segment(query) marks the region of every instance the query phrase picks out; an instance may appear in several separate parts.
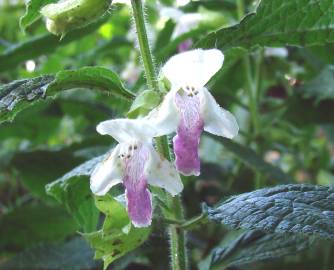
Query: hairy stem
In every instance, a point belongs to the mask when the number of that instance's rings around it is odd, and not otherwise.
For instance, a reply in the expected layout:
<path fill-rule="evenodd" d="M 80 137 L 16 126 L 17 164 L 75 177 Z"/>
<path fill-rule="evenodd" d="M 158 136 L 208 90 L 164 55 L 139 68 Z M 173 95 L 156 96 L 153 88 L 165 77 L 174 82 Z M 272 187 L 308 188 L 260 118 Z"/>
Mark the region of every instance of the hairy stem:
<path fill-rule="evenodd" d="M 131 0 L 132 8 L 139 44 L 141 56 L 148 85 L 150 89 L 159 92 L 159 87 L 155 69 L 146 31 L 142 0 Z M 183 270 L 187 269 L 187 262 L 186 241 L 185 230 L 184 230 L 175 224 L 169 224 L 168 229 L 170 239 L 171 263 L 172 270 Z M 166 193 L 166 202 L 169 209 L 163 211 L 166 218 L 174 220 L 184 220 L 183 207 L 179 196 L 172 197 L 172 196 Z M 164 136 L 156 139 L 156 145 L 159 153 L 169 160 L 171 159 L 167 136 Z"/>
<path fill-rule="evenodd" d="M 144 70 L 148 85 L 150 90 L 159 91 L 159 88 L 157 80 L 156 75 L 153 59 L 149 45 L 147 33 L 146 29 L 144 16 L 143 5 L 141 0 L 131 0 L 133 15 L 135 23 L 137 34 L 142 60 L 144 66 Z"/>

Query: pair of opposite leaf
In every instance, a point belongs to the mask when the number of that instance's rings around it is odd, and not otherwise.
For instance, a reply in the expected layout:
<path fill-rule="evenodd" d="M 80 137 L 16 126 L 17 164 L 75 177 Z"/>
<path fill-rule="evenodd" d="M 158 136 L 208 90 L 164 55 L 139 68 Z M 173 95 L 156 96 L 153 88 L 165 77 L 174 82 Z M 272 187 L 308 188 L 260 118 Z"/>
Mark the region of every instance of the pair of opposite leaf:
<path fill-rule="evenodd" d="M 150 226 L 152 218 L 152 202 L 151 195 L 147 187 L 148 184 L 163 188 L 173 196 L 182 191 L 183 187 L 178 171 L 184 175 L 200 175 L 200 162 L 198 152 L 201 134 L 204 130 L 216 135 L 231 138 L 238 134 L 238 125 L 233 115 L 220 107 L 205 86 L 208 81 L 223 65 L 224 55 L 217 49 L 206 50 L 198 49 L 176 55 L 169 59 L 162 69 L 162 74 L 171 82 L 171 88 L 160 105 L 149 113 L 146 117 L 138 119 L 118 119 L 101 122 L 97 127 L 97 131 L 103 135 L 108 134 L 119 142 L 107 159 L 96 167 L 91 177 L 91 190 L 97 195 L 105 195 L 111 187 L 122 182 L 125 188 L 128 213 L 133 224 L 138 227 Z M 156 152 L 152 144 L 153 137 L 165 135 L 176 132 L 173 142 L 175 155 L 175 167 L 168 161 Z"/>

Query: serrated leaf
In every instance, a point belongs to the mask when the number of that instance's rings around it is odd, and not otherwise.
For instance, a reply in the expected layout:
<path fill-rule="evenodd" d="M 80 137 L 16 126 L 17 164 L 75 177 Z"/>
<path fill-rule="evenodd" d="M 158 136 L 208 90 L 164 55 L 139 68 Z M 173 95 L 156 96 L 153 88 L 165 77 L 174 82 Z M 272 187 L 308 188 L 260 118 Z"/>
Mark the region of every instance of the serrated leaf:
<path fill-rule="evenodd" d="M 252 168 L 256 171 L 260 172 L 275 180 L 279 180 L 281 182 L 286 183 L 290 183 L 294 180 L 288 175 L 284 173 L 281 169 L 270 164 L 264 161 L 255 151 L 248 147 L 244 146 L 229 139 L 223 138 L 219 138 L 212 136 L 210 136 L 214 139 L 222 143 L 226 149 L 230 151 L 234 154 L 243 162 L 248 166 Z"/>
<path fill-rule="evenodd" d="M 42 7 L 48 4 L 53 3 L 58 1 L 56 0 L 29 0 L 26 4 L 26 11 L 24 15 L 20 18 L 20 26 L 23 31 L 30 25 L 33 23 L 41 17 L 40 10 Z"/>
<path fill-rule="evenodd" d="M 76 70 L 59 71 L 56 76 L 47 75 L 35 78 L 16 81 L 5 85 L 0 86 L 0 123 L 7 121 L 13 120 L 16 114 L 31 105 L 43 98 L 53 96 L 62 91 L 71 89 L 80 88 L 102 91 L 124 99 L 132 99 L 135 95 L 127 90 L 123 85 L 117 74 L 106 68 L 100 67 L 83 67 L 83 68 Z"/>
<path fill-rule="evenodd" d="M 84 232 L 91 232 L 95 230 L 98 222 L 98 211 L 95 206 L 95 202 L 92 196 L 89 185 L 89 180 L 85 176 L 90 176 L 96 165 L 104 159 L 106 155 L 102 155 L 86 162 L 78 166 L 57 180 L 51 183 L 46 186 L 46 192 L 55 198 L 61 203 L 65 205 L 68 210 L 84 230 Z"/>
<path fill-rule="evenodd" d="M 84 239 L 77 237 L 63 244 L 56 245 L 52 244 L 46 245 L 47 244 L 37 246 L 19 253 L 8 260 L 0 264 L 0 269 L 5 270 L 22 270 L 33 269 L 56 270 L 60 269 L 65 270 L 79 270 L 96 268 L 97 264 L 93 259 L 94 254 L 92 250 Z"/>
<path fill-rule="evenodd" d="M 314 79 L 309 82 L 308 82 L 303 85 L 298 89 L 303 96 L 316 99 L 316 102 L 327 99 L 334 99 L 334 67 L 333 65 L 329 65 L 324 68 Z"/>
<path fill-rule="evenodd" d="M 98 29 L 108 18 L 108 16 L 103 16 L 102 18 L 95 22 L 83 28 L 74 30 L 68 33 L 61 41 L 58 37 L 51 34 L 47 34 L 33 37 L 30 39 L 17 44 L 11 46 L 6 49 L 0 56 L 0 72 L 6 71 L 16 67 L 19 64 L 30 59 L 33 59 L 39 56 L 53 53 L 57 48 L 65 45 L 72 42 L 80 39 L 92 33 Z"/>
<path fill-rule="evenodd" d="M 324 44 L 328 42 L 334 42 L 334 26 L 333 22 L 334 4 L 332 0 L 297 0 L 293 1 L 279 0 L 262 0 L 259 5 L 255 13 L 246 15 L 240 23 L 231 27 L 221 29 L 208 35 L 199 42 L 195 47 L 208 48 L 215 47 L 224 50 L 233 47 L 242 47 L 248 49 L 257 45 L 264 46 L 279 46 L 292 45 L 307 46 L 319 44 Z"/>
<path fill-rule="evenodd" d="M 43 205 L 27 205 L 15 209 L 11 212 L 4 215 L 0 218 L 0 249 L 21 249 L 39 243 L 60 241 L 66 237 L 76 232 L 78 227 L 74 220 L 66 212 L 62 207 L 50 207 Z"/>
<path fill-rule="evenodd" d="M 218 205 L 217 207 L 208 209 L 208 215 L 209 219 L 225 224 L 233 228 L 240 228 L 253 230 L 258 229 L 268 232 L 283 233 L 298 233 L 308 235 L 313 235 L 327 239 L 334 239 L 334 189 L 329 187 L 301 184 L 292 184 L 288 185 L 281 185 L 276 187 L 260 189 L 255 191 L 234 196 Z"/>
<path fill-rule="evenodd" d="M 256 262 L 275 259 L 295 254 L 310 247 L 313 243 L 315 239 L 296 234 L 266 234 L 260 231 L 252 231 L 240 232 L 237 237 L 219 247 L 215 248 L 208 259 L 210 260 L 208 268 L 204 267 L 200 270 L 213 269 L 225 269 L 234 266 L 240 266 Z"/>
<path fill-rule="evenodd" d="M 109 195 L 101 197 L 96 197 L 96 205 L 106 216 L 102 229 L 95 232 L 83 235 L 87 240 L 95 251 L 95 259 L 103 259 L 104 263 L 104 269 L 106 269 L 110 263 L 126 254 L 141 245 L 148 237 L 150 233 L 150 228 L 136 228 L 132 225 L 124 206 Z"/>

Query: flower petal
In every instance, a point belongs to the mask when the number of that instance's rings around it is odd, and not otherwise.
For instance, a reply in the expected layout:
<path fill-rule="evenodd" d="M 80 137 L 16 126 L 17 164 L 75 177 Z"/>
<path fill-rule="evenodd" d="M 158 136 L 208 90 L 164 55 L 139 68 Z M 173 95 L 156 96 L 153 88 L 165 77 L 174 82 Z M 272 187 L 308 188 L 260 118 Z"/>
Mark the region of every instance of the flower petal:
<path fill-rule="evenodd" d="M 176 94 L 175 98 L 177 107 L 180 113 L 181 119 L 178 126 L 177 131 L 177 135 L 173 138 L 174 150 L 176 159 L 175 161 L 176 167 L 178 171 L 185 175 L 200 175 L 200 161 L 198 151 L 200 141 L 200 137 L 203 130 L 203 121 L 200 114 L 201 95 L 188 95 L 181 92 Z"/>
<path fill-rule="evenodd" d="M 97 130 L 100 134 L 105 135 L 107 134 L 111 136 L 119 142 L 127 142 L 135 140 L 144 141 L 150 140 L 155 134 L 155 129 L 149 122 L 142 119 L 116 119 L 112 120 L 109 120 L 102 122 L 97 126 Z"/>
<path fill-rule="evenodd" d="M 110 189 L 112 187 L 117 184 L 122 182 L 122 177 L 123 173 L 122 166 L 118 158 L 119 148 L 118 144 L 108 157 L 108 158 L 97 165 L 92 174 L 90 180 L 90 188 L 95 195 L 101 196 L 105 195 Z"/>
<path fill-rule="evenodd" d="M 174 101 L 175 94 L 177 91 L 177 89 L 171 89 L 164 98 L 161 104 L 156 108 L 151 111 L 144 119 L 152 124 L 155 128 L 155 132 L 154 137 L 169 134 L 175 131 L 179 121 L 179 114 Z"/>
<path fill-rule="evenodd" d="M 222 136 L 230 139 L 234 137 L 238 134 L 239 128 L 236 120 L 234 116 L 228 111 L 224 109 L 219 106 L 214 98 L 206 88 L 202 89 L 203 94 L 202 117 L 204 121 L 204 130 L 215 135 Z"/>
<path fill-rule="evenodd" d="M 126 188 L 126 197 L 128 213 L 131 220 L 135 227 L 146 227 L 150 225 L 152 220 L 152 201 L 150 192 L 147 188 L 147 184 L 146 180 L 142 178 L 142 179 L 137 180 L 135 185 L 127 179 L 124 180 L 124 184 Z"/>
<path fill-rule="evenodd" d="M 123 182 L 126 189 L 127 206 L 130 219 L 131 219 L 133 224 L 137 227 L 145 227 L 151 225 L 152 215 L 152 204 L 151 195 L 147 188 L 147 182 L 145 174 L 145 166 L 148 160 L 149 156 L 149 152 L 145 144 L 138 144 L 135 150 L 132 148 L 133 152 L 125 160 L 125 176 Z"/>
<path fill-rule="evenodd" d="M 183 184 L 179 175 L 172 164 L 167 160 L 163 157 L 159 155 L 151 145 L 147 145 L 150 153 L 148 161 L 146 165 L 145 172 L 146 177 L 147 175 L 147 180 L 149 184 L 155 186 L 163 188 L 173 196 L 179 193 L 183 190 Z"/>
<path fill-rule="evenodd" d="M 196 87 L 203 87 L 218 70 L 222 67 L 224 59 L 222 52 L 216 49 L 204 50 L 200 49 L 196 49 L 178 54 L 170 58 L 164 66 L 163 65 L 162 71 L 165 77 L 170 81 L 172 85 L 178 88 L 186 85 L 190 85 Z"/>

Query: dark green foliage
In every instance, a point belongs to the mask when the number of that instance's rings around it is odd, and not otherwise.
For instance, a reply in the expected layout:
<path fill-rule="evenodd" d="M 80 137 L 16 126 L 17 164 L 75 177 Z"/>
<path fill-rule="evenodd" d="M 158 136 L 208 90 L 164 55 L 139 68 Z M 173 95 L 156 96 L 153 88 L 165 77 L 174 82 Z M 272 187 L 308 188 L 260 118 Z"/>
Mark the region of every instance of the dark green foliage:
<path fill-rule="evenodd" d="M 13 251 L 22 249 L 33 245 L 37 243 L 59 242 L 66 238 L 66 237 L 75 233 L 78 227 L 74 221 L 66 212 L 62 207 L 50 207 L 42 205 L 32 205 L 28 206 L 23 206 L 15 209 L 11 212 L 2 216 L 0 224 L 0 233 L 1 239 L 0 250 L 5 251 Z"/>
<path fill-rule="evenodd" d="M 286 233 L 299 233 L 309 235 L 313 235 L 327 239 L 334 239 L 334 203 L 333 199 L 334 195 L 334 189 L 326 187 L 309 185 L 283 185 L 275 187 L 262 189 L 240 195 L 234 196 L 220 204 L 217 207 L 209 209 L 208 214 L 209 218 L 215 221 L 220 222 L 234 228 L 253 229 L 257 229 L 269 232 Z"/>
<path fill-rule="evenodd" d="M 75 270 L 90 269 L 98 264 L 97 262 L 93 260 L 93 252 L 84 239 L 77 237 L 64 244 L 57 245 L 53 244 L 37 246 L 31 249 L 20 253 L 4 264 L 0 266 L 0 269 L 5 270 L 18 270 L 35 269 L 56 270 L 60 269 L 67 270 Z"/>
<path fill-rule="evenodd" d="M 211 33 L 200 41 L 196 46 L 208 48 L 215 47 L 225 50 L 232 47 L 240 46 L 248 49 L 258 45 L 263 46 L 281 46 L 290 45 L 305 46 L 321 44 L 329 42 L 334 42 L 334 29 L 332 24 L 334 9 L 334 3 L 330 0 L 321 0 L 317 1 L 309 0 L 295 0 L 291 1 L 279 0 L 274 1 L 268 0 L 262 0 L 255 13 L 248 14 L 243 19 L 240 24 Z"/>
<path fill-rule="evenodd" d="M 203 264 L 201 270 L 208 269 L 225 269 L 234 266 L 241 266 L 261 261 L 277 259 L 289 255 L 293 255 L 310 247 L 310 246 L 315 240 L 306 236 L 291 234 L 266 234 L 260 231 L 254 230 L 256 231 L 250 231 L 232 232 L 234 237 L 226 238 L 230 240 L 221 246 L 214 249 L 208 259 L 209 268 Z"/>
<path fill-rule="evenodd" d="M 6 85 L 0 86 L 0 123 L 6 121 L 12 120 L 18 112 L 34 104 L 34 102 L 49 96 L 53 96 L 61 91 L 79 88 L 102 91 L 124 99 L 130 99 L 134 97 L 134 95 L 124 87 L 118 76 L 113 72 L 105 68 L 99 67 L 85 67 L 78 70 L 61 71 L 54 76 L 48 75 L 31 79 L 16 81 Z"/>
<path fill-rule="evenodd" d="M 0 123 L 6 120 L 12 120 L 15 116 L 15 114 L 30 105 L 27 105 L 41 98 L 45 97 L 48 84 L 55 78 L 52 76 L 43 76 L 32 79 L 28 79 L 15 81 L 10 83 L 6 85 L 0 86 Z"/>

